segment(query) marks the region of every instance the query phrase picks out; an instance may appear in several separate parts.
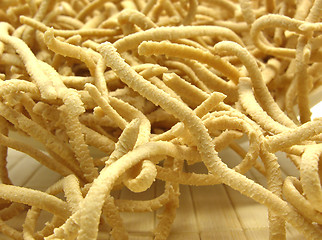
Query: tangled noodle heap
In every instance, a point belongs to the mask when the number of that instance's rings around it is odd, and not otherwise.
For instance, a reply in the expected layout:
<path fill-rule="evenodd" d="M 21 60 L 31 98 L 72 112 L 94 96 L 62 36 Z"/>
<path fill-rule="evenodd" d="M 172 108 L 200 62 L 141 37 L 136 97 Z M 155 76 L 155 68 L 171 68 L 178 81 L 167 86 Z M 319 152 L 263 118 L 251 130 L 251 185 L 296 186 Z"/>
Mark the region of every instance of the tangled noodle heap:
<path fill-rule="evenodd" d="M 127 239 L 128 235 L 119 212 L 138 212 L 164 210 L 155 231 L 155 239 L 167 239 L 179 204 L 179 185 L 207 185 L 224 184 L 268 207 L 271 239 L 285 239 L 285 221 L 289 222 L 308 239 L 321 239 L 322 209 L 321 168 L 319 162 L 322 150 L 322 119 L 311 120 L 309 94 L 321 85 L 322 61 L 322 0 L 268 0 L 264 1 L 236 0 L 125 0 L 121 1 L 93 0 L 5 0 L 0 2 L 0 174 L 2 183 L 0 187 L 1 208 L 0 215 L 0 231 L 15 239 L 96 239 L 99 229 L 112 229 L 110 233 L 115 239 Z M 8 176 L 7 163 L 8 147 L 25 153 L 63 177 L 44 192 L 24 187 L 14 186 Z M 164 192 L 154 199 L 142 201 L 114 199 L 110 194 L 113 189 L 125 187 L 136 193 L 148 190 L 157 178 L 165 182 Z M 275 155 L 277 151 L 285 152 L 300 173 L 300 178 L 289 176 L 282 178 L 280 166 Z M 240 155 L 240 163 L 232 169 L 217 154 L 228 146 Z M 24 210 L 28 211 L 21 232 L 5 223 Z M 44 151 L 11 136 L 10 132 L 18 132 L 42 143 Z M 267 179 L 267 188 L 246 177 L 245 173 L 254 168 Z M 40 211 L 50 212 L 53 218 L 40 230 L 34 230 Z M 208 170 L 207 174 L 186 172 L 184 166 L 202 162 Z M 246 135 L 250 146 L 246 152 L 235 140 Z M 63 198 L 56 196 L 63 193 Z"/>

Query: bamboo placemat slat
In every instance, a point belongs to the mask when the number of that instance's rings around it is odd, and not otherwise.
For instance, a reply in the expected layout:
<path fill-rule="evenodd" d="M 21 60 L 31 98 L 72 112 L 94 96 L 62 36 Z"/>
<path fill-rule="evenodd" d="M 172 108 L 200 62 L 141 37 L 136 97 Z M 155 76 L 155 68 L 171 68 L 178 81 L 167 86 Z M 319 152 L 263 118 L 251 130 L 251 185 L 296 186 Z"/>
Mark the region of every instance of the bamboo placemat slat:
<path fill-rule="evenodd" d="M 185 234 L 198 233 L 200 229 L 196 218 L 194 206 L 191 194 L 191 190 L 189 186 L 180 186 L 180 206 L 178 210 L 177 209 L 176 217 L 173 224 L 172 228 L 172 232 L 175 233 Z"/>
<path fill-rule="evenodd" d="M 19 186 L 24 186 L 28 181 L 35 173 L 41 166 L 39 163 L 27 156 L 18 152 L 14 152 L 12 158 L 13 158 L 15 162 L 14 164 L 10 165 L 9 170 L 9 176 L 12 180 L 13 184 Z"/>
<path fill-rule="evenodd" d="M 204 240 L 224 240 L 228 239 L 241 240 L 247 240 L 247 239 L 243 231 L 244 230 L 227 230 L 229 231 L 224 230 L 220 231 L 216 230 L 216 231 L 205 232 L 201 232 L 200 235 L 201 239 Z"/>
<path fill-rule="evenodd" d="M 195 232 L 181 232 L 179 233 L 171 233 L 168 239 L 169 240 L 188 240 L 186 239 L 191 240 L 200 240 L 200 238 L 199 233 Z"/>

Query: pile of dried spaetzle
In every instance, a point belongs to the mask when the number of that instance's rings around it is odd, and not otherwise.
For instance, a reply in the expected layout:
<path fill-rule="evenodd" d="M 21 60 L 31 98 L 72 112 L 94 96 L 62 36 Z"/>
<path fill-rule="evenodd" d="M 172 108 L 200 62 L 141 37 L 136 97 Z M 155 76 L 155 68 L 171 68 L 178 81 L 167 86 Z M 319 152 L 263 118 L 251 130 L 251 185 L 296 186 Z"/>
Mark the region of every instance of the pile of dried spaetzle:
<path fill-rule="evenodd" d="M 135 212 L 163 210 L 160 221 L 155 230 L 155 239 L 166 239 L 170 232 L 176 209 L 179 205 L 179 185 L 211 185 L 223 183 L 269 208 L 270 239 L 285 239 L 285 222 L 289 222 L 308 239 L 321 239 L 322 209 L 321 167 L 322 137 L 322 119 L 311 120 L 309 94 L 321 85 L 322 53 L 322 0 L 312 0 L 238 0 L 129 0 L 115 1 L 93 0 L 4 0 L 0 2 L 0 181 L 0 231 L 15 239 L 96 239 L 100 228 L 112 229 L 110 233 L 115 239 L 127 239 L 128 235 L 119 212 Z M 48 188 L 46 192 L 12 185 L 6 165 L 8 147 L 25 153 L 62 176 L 61 180 Z M 127 188 L 136 193 L 148 190 L 157 178 L 165 182 L 164 194 L 148 201 L 116 200 L 110 194 L 114 188 Z M 277 151 L 285 152 L 300 173 L 300 179 L 289 176 L 283 179 L 276 155 Z M 240 155 L 240 163 L 232 169 L 217 154 L 228 146 Z M 23 211 L 27 211 L 22 233 L 5 222 Z M 267 178 L 267 187 L 262 186 L 244 175 L 253 167 Z M 208 168 L 208 174 L 185 172 L 184 164 L 193 164 L 201 161 Z M 34 230 L 41 210 L 49 212 L 54 216 L 41 230 Z M 30 144 L 11 137 L 10 132 L 16 132 L 40 142 L 44 149 L 39 149 Z M 246 135 L 249 143 L 247 151 L 240 147 L 236 140 Z M 63 192 L 64 198 L 57 196 Z"/>

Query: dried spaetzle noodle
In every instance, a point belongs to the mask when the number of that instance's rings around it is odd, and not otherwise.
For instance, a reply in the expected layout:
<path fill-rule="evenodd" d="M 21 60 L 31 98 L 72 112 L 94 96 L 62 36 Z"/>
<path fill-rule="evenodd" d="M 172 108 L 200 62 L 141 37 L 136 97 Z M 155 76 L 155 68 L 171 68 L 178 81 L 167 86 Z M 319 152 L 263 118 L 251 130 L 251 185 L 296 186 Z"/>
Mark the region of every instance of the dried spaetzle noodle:
<path fill-rule="evenodd" d="M 155 239 L 167 239 L 179 205 L 180 185 L 204 186 L 223 183 L 269 208 L 269 239 L 286 239 L 285 222 L 290 223 L 308 239 L 322 239 L 322 191 L 320 179 L 321 173 L 322 126 L 321 119 L 311 119 L 309 100 L 310 93 L 321 86 L 321 0 L 309 1 L 189 0 L 133 0 L 111 1 L 97 0 L 27 1 L 22 0 L 0 2 L 0 106 L 0 232 L 15 239 L 97 239 L 101 231 L 108 232 L 115 239 L 129 239 L 129 233 L 120 212 L 144 212 L 161 210 L 160 219 L 153 232 Z M 47 188 L 46 192 L 13 185 L 7 165 L 7 153 L 9 148 L 23 152 L 60 175 L 61 179 Z M 116 189 L 126 188 L 135 193 L 153 188 L 155 179 L 165 182 L 163 193 L 149 200 L 119 199 L 110 194 Z M 277 151 L 285 152 L 301 177 L 282 176 Z M 229 147 L 241 157 L 231 169 L 217 152 Z M 24 218 L 22 230 L 11 226 L 7 221 L 22 213 L 31 206 Z M 207 173 L 187 172 L 184 166 L 197 163 L 205 166 Z M 262 185 L 247 177 L 246 173 L 255 169 L 268 184 Z M 42 211 L 50 213 L 50 218 L 43 228 L 35 228 Z M 11 133 L 38 141 L 43 148 L 39 149 L 28 142 L 17 139 Z M 245 150 L 236 140 L 240 138 L 249 145 Z"/>

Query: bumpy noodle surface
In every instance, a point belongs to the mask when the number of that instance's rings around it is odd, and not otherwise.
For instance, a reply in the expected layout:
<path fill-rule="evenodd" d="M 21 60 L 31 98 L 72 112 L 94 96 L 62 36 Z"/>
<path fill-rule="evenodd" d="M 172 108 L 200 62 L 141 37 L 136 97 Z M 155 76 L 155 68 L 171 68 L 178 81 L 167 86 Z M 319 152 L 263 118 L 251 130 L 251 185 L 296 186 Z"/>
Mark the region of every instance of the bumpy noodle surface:
<path fill-rule="evenodd" d="M 308 239 L 321 239 L 322 207 L 321 171 L 322 133 L 322 119 L 311 120 L 309 94 L 321 85 L 321 0 L 306 1 L 194 0 L 155 0 L 113 1 L 95 0 L 29 1 L 22 0 L 0 2 L 0 183 L 0 232 L 14 239 L 96 239 L 101 230 L 110 232 L 114 239 L 129 239 L 120 212 L 141 212 L 162 210 L 159 222 L 154 231 L 155 239 L 167 239 L 179 205 L 180 185 L 192 185 L 196 186 L 225 184 L 268 208 L 269 216 L 270 239 L 286 239 L 285 222 L 289 222 Z M 61 179 L 44 192 L 24 187 L 13 186 L 8 174 L 7 161 L 8 147 L 23 152 L 60 175 Z M 165 182 L 164 192 L 156 198 L 147 200 L 118 200 L 110 195 L 113 189 L 127 188 L 136 193 L 147 191 L 156 179 Z M 285 151 L 299 171 L 300 179 L 290 176 L 282 177 L 276 151 Z M 228 146 L 241 157 L 240 163 L 231 169 L 217 154 Z M 265 187 L 244 176 L 253 167 L 268 180 Z M 39 142 L 44 146 L 42 150 L 12 137 L 11 132 L 16 132 Z M 184 164 L 204 163 L 209 173 L 185 172 Z M 21 232 L 6 222 L 27 210 Z M 50 212 L 52 217 L 41 229 L 35 230 L 41 211 Z M 245 135 L 249 145 L 247 152 L 235 140 Z"/>

